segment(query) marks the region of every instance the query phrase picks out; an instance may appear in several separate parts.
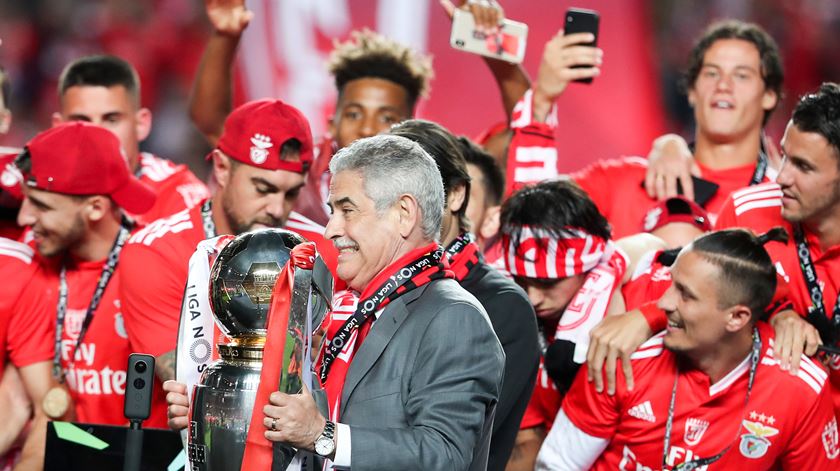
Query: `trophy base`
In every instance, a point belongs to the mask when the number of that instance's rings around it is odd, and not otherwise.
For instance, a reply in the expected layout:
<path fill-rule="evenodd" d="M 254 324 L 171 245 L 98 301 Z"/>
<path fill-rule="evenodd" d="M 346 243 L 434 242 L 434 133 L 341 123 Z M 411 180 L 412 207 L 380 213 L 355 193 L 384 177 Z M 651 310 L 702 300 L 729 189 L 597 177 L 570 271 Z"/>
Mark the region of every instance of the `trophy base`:
<path fill-rule="evenodd" d="M 212 364 L 203 372 L 201 380 L 194 390 L 189 431 L 188 453 L 193 470 L 212 471 L 240 470 L 245 447 L 245 442 L 253 409 L 260 377 L 260 363 L 249 366 L 229 364 L 225 362 L 217 362 Z"/>

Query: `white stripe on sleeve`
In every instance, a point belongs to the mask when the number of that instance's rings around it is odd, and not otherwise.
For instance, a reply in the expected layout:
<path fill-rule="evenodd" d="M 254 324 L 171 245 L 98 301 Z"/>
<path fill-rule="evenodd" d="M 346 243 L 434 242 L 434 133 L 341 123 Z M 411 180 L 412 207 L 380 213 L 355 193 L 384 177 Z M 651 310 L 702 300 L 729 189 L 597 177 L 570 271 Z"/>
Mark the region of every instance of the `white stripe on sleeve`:
<path fill-rule="evenodd" d="M 535 471 L 556 471 L 567 470 L 572 471 L 586 469 L 590 469 L 592 465 L 609 444 L 609 440 L 589 435 L 578 428 L 572 423 L 561 408 L 538 454 Z"/>

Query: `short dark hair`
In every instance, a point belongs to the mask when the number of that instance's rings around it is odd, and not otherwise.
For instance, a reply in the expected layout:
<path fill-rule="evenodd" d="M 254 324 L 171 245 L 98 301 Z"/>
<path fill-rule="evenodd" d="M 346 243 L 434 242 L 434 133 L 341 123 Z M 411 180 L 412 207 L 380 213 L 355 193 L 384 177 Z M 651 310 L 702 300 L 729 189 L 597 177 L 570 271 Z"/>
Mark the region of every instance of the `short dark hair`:
<path fill-rule="evenodd" d="M 462 206 L 456 213 L 460 229 L 465 232 L 469 230 L 466 214 L 466 209 L 469 201 L 470 185 L 470 178 L 462 152 L 456 137 L 439 124 L 427 120 L 411 119 L 403 122 L 392 127 L 389 133 L 409 139 L 420 145 L 434 160 L 441 174 L 445 196 L 448 197 L 452 189 L 463 186 L 465 190 L 465 197 Z"/>
<path fill-rule="evenodd" d="M 811 133 L 817 133 L 824 137 L 834 149 L 835 156 L 840 166 L 840 84 L 827 82 L 822 84 L 816 93 L 808 94 L 801 97 L 793 112 L 792 121 L 799 130 Z"/>
<path fill-rule="evenodd" d="M 126 61 L 118 57 L 110 55 L 94 55 L 80 58 L 67 65 L 60 75 L 58 86 L 58 93 L 61 98 L 68 89 L 74 86 L 100 86 L 108 88 L 116 86 L 123 86 L 139 106 L 140 100 L 140 82 L 136 70 Z"/>
<path fill-rule="evenodd" d="M 9 102 L 11 95 L 11 83 L 7 74 L 4 68 L 0 65 L 0 96 L 2 96 L 2 101 L 3 107 L 7 109 L 11 107 Z"/>
<path fill-rule="evenodd" d="M 496 159 L 468 138 L 464 136 L 459 136 L 458 141 L 467 164 L 475 165 L 481 171 L 483 183 L 481 183 L 485 189 L 485 204 L 489 206 L 497 206 L 501 204 L 504 195 L 505 183 L 505 177 L 503 172 Z"/>
<path fill-rule="evenodd" d="M 365 30 L 351 32 L 351 39 L 343 43 L 337 43 L 329 59 L 328 66 L 330 73 L 335 77 L 335 85 L 340 98 L 346 84 L 351 81 L 363 78 L 378 78 L 397 84 L 407 91 L 409 108 L 413 111 L 418 98 L 427 94 L 433 73 L 430 58 L 417 52 L 410 48 L 369 30 Z"/>
<path fill-rule="evenodd" d="M 758 236 L 744 229 L 728 229 L 709 233 L 698 238 L 684 249 L 700 254 L 705 260 L 717 267 L 719 272 L 719 284 L 718 307 L 723 309 L 736 305 L 745 305 L 751 310 L 752 320 L 756 321 L 761 317 L 773 298 L 776 289 L 777 279 L 776 269 L 764 245 L 769 241 L 777 241 L 786 243 L 788 239 L 786 231 L 779 226 L 762 235 Z"/>
<path fill-rule="evenodd" d="M 756 24 L 735 20 L 725 20 L 711 24 L 697 41 L 690 53 L 688 65 L 684 78 L 684 86 L 687 90 L 693 87 L 703 66 L 705 53 L 717 40 L 732 39 L 743 40 L 752 43 L 757 49 L 759 53 L 761 66 L 760 72 L 766 88 L 775 92 L 778 98 L 776 105 L 781 102 L 784 76 L 780 51 L 775 41 L 763 28 Z M 766 124 L 775 108 L 766 111 L 762 124 Z"/>
<path fill-rule="evenodd" d="M 569 229 L 579 229 L 609 241 L 611 229 L 607 220 L 599 211 L 595 204 L 585 192 L 570 180 L 562 179 L 542 182 L 532 186 L 526 186 L 515 193 L 502 205 L 501 218 L 501 231 L 510 237 L 513 245 L 519 246 L 523 226 L 540 228 L 546 231 L 553 237 L 559 239 L 569 234 Z"/>

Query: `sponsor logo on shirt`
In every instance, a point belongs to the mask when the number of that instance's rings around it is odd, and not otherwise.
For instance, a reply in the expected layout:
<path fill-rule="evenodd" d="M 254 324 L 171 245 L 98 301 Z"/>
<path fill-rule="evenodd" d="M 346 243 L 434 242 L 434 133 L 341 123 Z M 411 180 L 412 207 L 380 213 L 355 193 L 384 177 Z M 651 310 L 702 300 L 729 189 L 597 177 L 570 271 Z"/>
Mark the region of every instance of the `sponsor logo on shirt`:
<path fill-rule="evenodd" d="M 709 425 L 708 421 L 702 419 L 688 418 L 685 425 L 685 430 L 684 439 L 686 443 L 691 446 L 696 446 L 701 440 Z"/>
<path fill-rule="evenodd" d="M 840 438 L 838 435 L 838 426 L 836 417 L 833 417 L 826 425 L 822 433 L 822 442 L 828 459 L 834 459 L 840 456 Z"/>
<path fill-rule="evenodd" d="M 636 456 L 626 444 L 623 449 L 622 456 L 618 466 L 619 470 L 624 471 L 651 471 L 658 470 L 658 467 L 647 466 L 639 462 Z M 672 446 L 666 459 L 666 465 L 672 468 L 679 464 L 689 462 L 698 458 L 691 450 L 676 446 Z M 708 465 L 694 467 L 694 471 L 707 471 Z"/>
<path fill-rule="evenodd" d="M 747 429 L 749 433 L 742 435 L 739 447 L 741 454 L 747 458 L 756 459 L 763 457 L 772 443 L 767 439 L 778 434 L 779 430 L 757 421 L 742 420 L 743 427 Z M 764 417 L 767 422 L 776 421 L 773 417 L 768 417 L 758 413 L 759 418 Z M 751 418 L 755 415 L 755 410 L 750 414 Z"/>
<path fill-rule="evenodd" d="M 653 423 L 656 423 L 656 418 L 653 412 L 650 401 L 646 401 L 642 403 L 632 407 L 629 410 L 627 414 L 638 419 Z"/>

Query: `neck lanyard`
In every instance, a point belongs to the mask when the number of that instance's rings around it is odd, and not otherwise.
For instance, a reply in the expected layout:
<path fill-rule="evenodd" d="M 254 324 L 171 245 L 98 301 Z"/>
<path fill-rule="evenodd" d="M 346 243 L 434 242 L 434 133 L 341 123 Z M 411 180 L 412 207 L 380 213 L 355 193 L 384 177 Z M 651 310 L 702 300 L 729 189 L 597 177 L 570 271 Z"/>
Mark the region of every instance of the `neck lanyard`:
<path fill-rule="evenodd" d="M 828 317 L 827 310 L 825 306 L 823 293 L 820 287 L 808 244 L 801 226 L 797 223 L 794 227 L 794 238 L 801 271 L 807 285 L 812 304 L 808 309 L 807 320 L 817 328 L 826 345 L 832 345 L 838 340 L 837 336 L 840 331 L 840 292 L 834 306 L 831 319 Z"/>
<path fill-rule="evenodd" d="M 216 230 L 215 225 L 212 219 L 212 207 L 211 200 L 207 199 L 202 205 L 201 209 L 201 213 L 203 228 L 205 235 L 205 239 L 210 239 L 216 237 Z"/>
<path fill-rule="evenodd" d="M 753 174 L 751 178 L 748 187 L 762 183 L 765 177 L 767 169 L 769 164 L 769 160 L 763 149 L 759 149 L 758 157 Z M 696 144 L 692 143 L 689 146 L 690 152 L 694 153 Z"/>
<path fill-rule="evenodd" d="M 758 158 L 753 175 L 750 181 L 749 186 L 756 185 L 762 183 L 765 177 L 768 165 L 768 158 L 764 152 L 760 149 Z"/>
<path fill-rule="evenodd" d="M 677 371 L 672 391 L 665 431 L 664 446 L 662 461 L 663 471 L 668 469 L 667 463 L 670 447 L 670 441 L 675 411 L 679 371 Z M 753 343 L 750 358 L 750 367 L 747 391 L 745 397 L 743 410 L 741 416 L 745 414 L 753 385 L 760 355 L 761 345 L 760 337 L 756 328 L 754 328 L 752 334 Z M 728 452 L 734 441 L 723 450 L 723 451 L 709 458 L 698 458 L 675 466 L 673 469 L 680 471 L 690 471 L 700 467 L 709 465 L 719 460 Z M 740 423 L 736 433 L 735 441 L 741 428 Z"/>
<path fill-rule="evenodd" d="M 377 311 L 382 308 L 401 295 L 409 291 L 433 280 L 449 276 L 442 263 L 443 255 L 443 249 L 438 247 L 431 252 L 426 254 L 395 271 L 387 278 L 383 284 L 370 291 L 372 294 L 359 300 L 354 314 L 344 322 L 324 352 L 320 374 L 321 380 L 325 383 L 331 364 L 345 346 L 353 332 L 362 325 Z"/>
<path fill-rule="evenodd" d="M 127 220 L 123 219 L 118 235 L 107 257 L 106 262 L 99 277 L 95 290 L 88 307 L 76 342 L 67 364 L 72 365 L 75 360 L 75 356 L 79 347 L 82 343 L 94 316 L 94 311 L 98 308 L 100 301 L 118 263 L 119 255 L 130 234 L 130 224 Z M 55 336 L 55 345 L 53 363 L 53 376 L 63 384 L 65 377 L 61 364 L 61 345 L 68 300 L 68 287 L 66 277 L 66 266 L 63 265 L 60 272 L 59 297 L 57 305 L 57 312 Z"/>
<path fill-rule="evenodd" d="M 450 264 L 450 268 L 459 282 L 463 280 L 468 274 L 471 269 L 478 264 L 479 260 L 478 253 L 478 247 L 475 243 L 475 238 L 471 233 L 467 232 L 462 234 L 451 243 L 446 249 L 446 254 Z"/>

